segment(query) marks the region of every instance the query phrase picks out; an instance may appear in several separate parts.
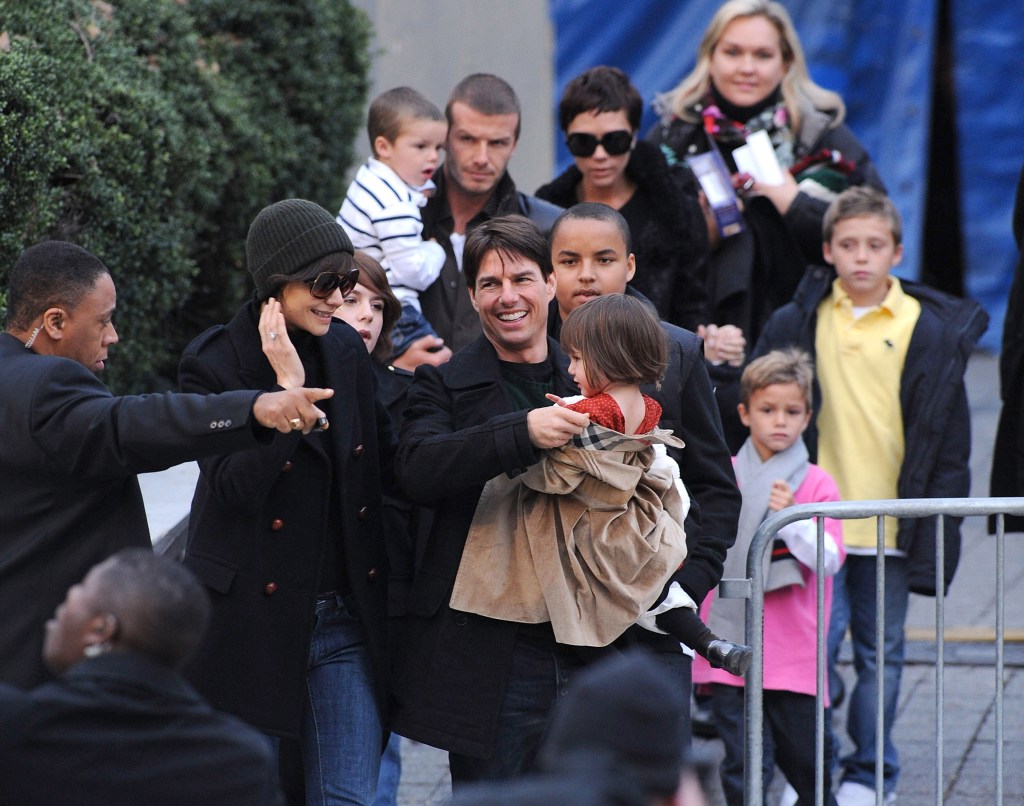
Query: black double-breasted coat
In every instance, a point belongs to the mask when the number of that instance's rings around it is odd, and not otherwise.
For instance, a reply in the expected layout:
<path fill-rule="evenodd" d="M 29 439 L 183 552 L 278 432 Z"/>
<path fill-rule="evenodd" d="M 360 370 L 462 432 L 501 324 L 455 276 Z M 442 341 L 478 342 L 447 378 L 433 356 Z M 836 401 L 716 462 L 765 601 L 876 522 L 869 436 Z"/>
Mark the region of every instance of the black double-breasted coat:
<path fill-rule="evenodd" d="M 314 624 L 315 601 L 327 562 L 346 590 L 365 631 L 381 714 L 386 711 L 388 662 L 386 646 L 387 562 L 382 529 L 382 468 L 389 477 L 394 443 L 387 413 L 376 401 L 374 373 L 363 341 L 346 323 L 334 322 L 325 336 L 301 340 L 316 355 L 324 385 L 335 390 L 334 396 L 317 404 L 329 416 L 330 428 L 324 433 L 278 435 L 268 448 L 205 459 L 193 500 L 185 563 L 208 589 L 213 601 L 213 620 L 201 648 L 187 669 L 187 676 L 215 707 L 236 714 L 267 733 L 296 737 L 300 729 L 310 640 Z M 276 378 L 261 349 L 255 302 L 248 302 L 229 324 L 210 329 L 189 344 L 180 361 L 179 378 L 183 390 L 212 392 L 233 388 L 271 389 Z M 337 505 L 331 518 L 332 495 Z"/>

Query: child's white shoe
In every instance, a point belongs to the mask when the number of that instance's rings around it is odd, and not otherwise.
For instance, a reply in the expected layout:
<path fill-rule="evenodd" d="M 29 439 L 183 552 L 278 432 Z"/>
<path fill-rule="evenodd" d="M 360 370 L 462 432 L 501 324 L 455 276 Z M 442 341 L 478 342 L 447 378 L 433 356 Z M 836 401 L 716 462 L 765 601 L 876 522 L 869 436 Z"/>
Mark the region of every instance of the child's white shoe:
<path fill-rule="evenodd" d="M 781 794 L 778 802 L 778 806 L 796 806 L 798 799 L 798 795 L 792 785 L 787 782 L 786 785 Z"/>
<path fill-rule="evenodd" d="M 853 781 L 843 781 L 836 794 L 836 801 L 839 806 L 876 806 L 876 791 L 872 788 Z M 895 792 L 891 792 L 882 799 L 883 806 L 895 806 L 897 801 Z"/>

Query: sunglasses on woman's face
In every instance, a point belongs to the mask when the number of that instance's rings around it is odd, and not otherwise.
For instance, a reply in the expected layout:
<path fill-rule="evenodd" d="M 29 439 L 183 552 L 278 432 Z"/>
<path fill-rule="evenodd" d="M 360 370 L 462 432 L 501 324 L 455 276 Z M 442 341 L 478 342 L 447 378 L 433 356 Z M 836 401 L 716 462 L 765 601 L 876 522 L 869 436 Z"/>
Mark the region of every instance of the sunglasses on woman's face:
<path fill-rule="evenodd" d="M 577 132 L 569 134 L 566 139 L 566 144 L 571 154 L 578 157 L 588 157 L 594 154 L 598 145 L 602 146 L 608 155 L 615 156 L 623 154 L 630 150 L 633 139 L 633 133 L 625 130 L 619 130 L 605 133 L 600 139 L 593 134 Z"/>
<path fill-rule="evenodd" d="M 321 272 L 312 280 L 306 281 L 311 293 L 315 298 L 323 300 L 331 296 L 336 289 L 340 289 L 343 296 L 349 293 L 359 281 L 359 269 L 353 269 L 343 274 L 335 272 Z"/>

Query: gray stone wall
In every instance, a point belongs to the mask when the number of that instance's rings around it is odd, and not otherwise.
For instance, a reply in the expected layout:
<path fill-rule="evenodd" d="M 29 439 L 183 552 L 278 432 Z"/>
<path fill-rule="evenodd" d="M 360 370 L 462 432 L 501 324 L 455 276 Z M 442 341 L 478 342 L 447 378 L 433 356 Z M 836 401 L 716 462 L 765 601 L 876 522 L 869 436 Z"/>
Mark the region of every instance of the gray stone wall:
<path fill-rule="evenodd" d="M 443 109 L 452 85 L 472 72 L 491 72 L 504 78 L 515 88 L 523 110 L 522 136 L 508 169 L 519 188 L 529 193 L 553 177 L 555 124 L 553 103 L 554 63 L 554 35 L 544 0 L 353 0 L 353 4 L 367 11 L 376 31 L 371 97 L 384 90 L 404 84 L 419 90 Z M 359 143 L 359 154 L 369 154 L 365 136 Z"/>

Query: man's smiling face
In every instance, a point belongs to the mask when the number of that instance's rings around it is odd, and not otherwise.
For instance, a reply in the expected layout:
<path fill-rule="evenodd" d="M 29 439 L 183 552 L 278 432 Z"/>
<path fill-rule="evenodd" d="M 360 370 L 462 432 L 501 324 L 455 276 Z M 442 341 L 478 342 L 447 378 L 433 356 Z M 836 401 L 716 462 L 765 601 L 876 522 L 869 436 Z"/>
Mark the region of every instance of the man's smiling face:
<path fill-rule="evenodd" d="M 470 292 L 474 306 L 479 314 L 484 333 L 494 346 L 500 358 L 506 361 L 535 363 L 547 357 L 547 307 L 554 294 L 554 273 L 545 279 L 539 266 L 534 262 L 520 256 L 491 251 L 482 259 L 476 278 L 475 286 Z"/>

